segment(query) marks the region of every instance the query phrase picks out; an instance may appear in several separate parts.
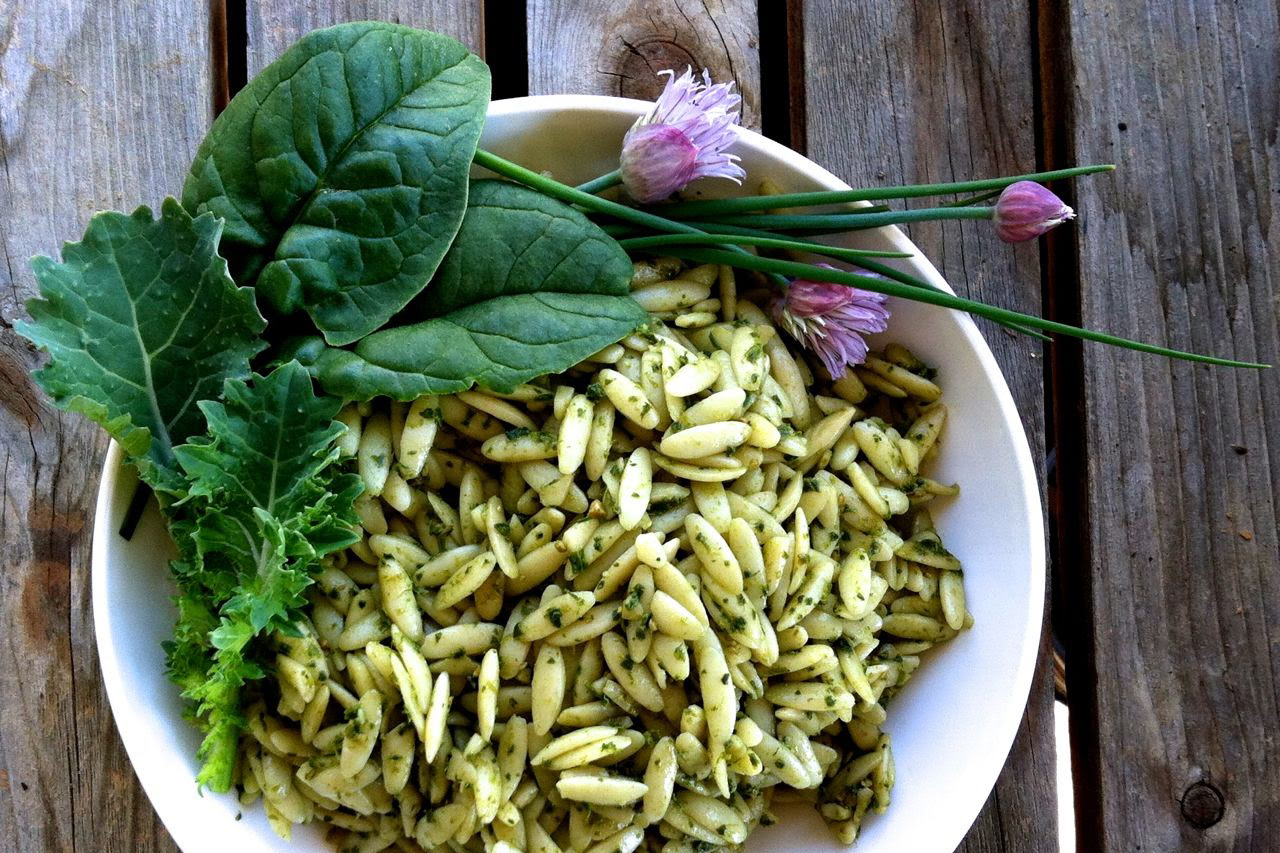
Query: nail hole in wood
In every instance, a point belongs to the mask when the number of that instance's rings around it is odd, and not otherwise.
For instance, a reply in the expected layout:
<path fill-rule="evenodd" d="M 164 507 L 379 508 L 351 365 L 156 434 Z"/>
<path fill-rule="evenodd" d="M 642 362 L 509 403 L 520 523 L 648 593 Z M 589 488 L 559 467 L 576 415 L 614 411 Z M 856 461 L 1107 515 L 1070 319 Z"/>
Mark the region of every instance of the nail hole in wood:
<path fill-rule="evenodd" d="M 1202 781 L 1194 783 L 1185 790 L 1181 799 L 1181 812 L 1185 820 L 1196 828 L 1205 829 L 1220 821 L 1225 811 L 1225 801 L 1221 792 L 1212 784 Z"/>

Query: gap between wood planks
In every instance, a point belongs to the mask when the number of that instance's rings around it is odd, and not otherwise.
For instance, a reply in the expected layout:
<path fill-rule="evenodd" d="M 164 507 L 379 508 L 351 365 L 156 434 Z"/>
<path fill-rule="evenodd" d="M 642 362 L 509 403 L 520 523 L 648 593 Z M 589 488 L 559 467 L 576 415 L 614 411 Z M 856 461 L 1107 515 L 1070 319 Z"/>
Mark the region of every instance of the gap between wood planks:
<path fill-rule="evenodd" d="M 212 93 L 214 115 L 220 114 L 230 99 L 247 83 L 247 11 L 246 0 L 209 0 Z"/>
<path fill-rule="evenodd" d="M 1102 839 L 1101 769 L 1097 739 L 1096 667 L 1091 586 L 1091 553 L 1083 351 L 1080 340 L 1058 337 L 1045 350 L 1046 483 L 1051 557 L 1051 620 L 1056 662 L 1063 661 L 1062 679 L 1056 681 L 1070 710 L 1070 740 L 1077 839 Z M 1068 10 L 1060 3 L 1029 0 L 1034 50 L 1037 169 L 1050 170 L 1076 164 L 1069 128 L 1074 118 L 1068 87 L 1072 72 Z M 1041 256 L 1043 310 L 1048 318 L 1075 325 L 1082 323 L 1080 271 L 1076 228 L 1052 230 L 1043 241 Z M 1055 188 L 1068 204 L 1076 206 L 1072 186 Z"/>
<path fill-rule="evenodd" d="M 1082 838 L 1101 838 L 1100 768 L 1096 742 L 1095 657 L 1090 582 L 1088 495 L 1082 348 L 1074 339 L 1058 339 L 1045 349 L 1044 370 L 1047 512 L 1050 538 L 1051 607 L 1059 697 L 1070 697 L 1072 754 L 1076 821 Z M 762 134 L 803 153 L 807 152 L 802 1 L 768 2 L 758 4 Z M 1056 3 L 1028 0 L 1033 24 L 1036 168 L 1043 171 L 1075 164 L 1070 138 L 1070 98 L 1066 88 L 1071 68 L 1066 11 Z M 493 98 L 511 98 L 528 94 L 528 57 L 525 0 L 484 0 L 483 52 L 493 74 Z M 216 115 L 247 82 L 247 0 L 209 0 L 213 108 Z M 1041 254 L 1042 298 L 1046 317 L 1078 325 L 1081 319 L 1080 278 L 1074 229 L 1053 231 L 1044 241 Z M 1055 189 L 1070 205 L 1074 198 L 1070 185 Z"/>

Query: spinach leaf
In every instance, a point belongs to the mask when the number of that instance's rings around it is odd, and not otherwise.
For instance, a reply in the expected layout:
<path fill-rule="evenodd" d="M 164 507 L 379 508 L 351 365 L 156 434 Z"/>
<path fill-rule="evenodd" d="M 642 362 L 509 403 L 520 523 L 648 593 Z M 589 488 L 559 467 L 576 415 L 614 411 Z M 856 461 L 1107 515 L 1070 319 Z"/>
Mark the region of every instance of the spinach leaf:
<path fill-rule="evenodd" d="M 448 393 L 478 385 L 503 391 L 531 378 L 563 370 L 628 334 L 649 316 L 629 295 L 632 262 L 616 242 L 576 210 L 528 188 L 500 181 L 478 181 L 472 187 L 467 214 L 433 284 L 398 317 L 410 323 L 365 336 L 351 351 L 326 347 L 317 339 L 295 342 L 288 352 L 307 364 L 327 392 L 359 400 L 383 394 L 405 400 L 424 393 Z"/>
<path fill-rule="evenodd" d="M 548 293 L 495 298 L 418 324 L 386 330 L 367 337 L 353 351 L 317 346 L 319 339 L 308 340 L 293 353 L 307 364 L 327 392 L 356 400 L 385 395 L 404 400 L 429 393 L 453 393 L 475 385 L 503 392 L 535 377 L 564 370 L 630 333 L 649 316 L 633 300 L 624 296 Z"/>
<path fill-rule="evenodd" d="M 175 507 L 173 531 L 183 557 L 173 568 L 179 584 L 179 622 L 167 650 L 170 675 L 196 705 L 196 715 L 207 735 L 198 755 L 204 763 L 197 781 L 219 792 L 228 789 L 242 725 L 240 691 L 245 682 L 263 677 L 262 651 L 252 644 L 276 630 L 296 634 L 295 624 L 321 556 L 355 542 L 357 522 L 352 503 L 363 487 L 357 476 L 339 471 L 336 439 L 345 429 L 333 419 L 342 401 L 331 397 L 315 397 L 307 371 L 293 361 L 265 376 L 254 376 L 252 386 L 236 379 L 225 382 L 224 402 L 201 402 L 209 432 L 174 451 L 187 482 L 188 497 Z"/>
<path fill-rule="evenodd" d="M 464 221 L 430 288 L 419 296 L 398 318 L 398 322 L 442 316 L 460 308 L 499 296 L 544 292 L 628 296 L 632 269 L 631 261 L 616 241 L 574 208 L 530 188 L 503 180 L 477 180 L 472 183 Z"/>
<path fill-rule="evenodd" d="M 192 218 L 174 199 L 165 200 L 158 220 L 145 205 L 130 215 L 103 211 L 92 218 L 81 242 L 64 245 L 61 264 L 45 256 L 32 261 L 42 297 L 26 303 L 33 322 L 17 322 L 17 331 L 51 354 L 51 361 L 34 378 L 60 408 L 85 414 L 100 424 L 130 455 L 145 480 L 155 486 L 169 486 L 175 469 L 173 447 L 204 428 L 198 401 L 220 395 L 225 379 L 248 376 L 250 358 L 266 346 L 259 336 L 265 324 L 255 306 L 252 289 L 235 286 L 217 249 L 222 222 L 209 213 Z"/>
<path fill-rule="evenodd" d="M 253 79 L 218 118 L 199 149 L 183 189 L 182 202 L 192 212 L 211 211 L 227 221 L 222 247 L 237 280 L 253 284 L 266 303 L 283 315 L 305 309 L 330 344 L 347 345 L 381 326 L 427 284 L 448 248 L 465 213 L 469 171 L 490 95 L 489 71 L 482 61 L 448 36 L 385 23 L 359 21 L 309 33 Z"/>

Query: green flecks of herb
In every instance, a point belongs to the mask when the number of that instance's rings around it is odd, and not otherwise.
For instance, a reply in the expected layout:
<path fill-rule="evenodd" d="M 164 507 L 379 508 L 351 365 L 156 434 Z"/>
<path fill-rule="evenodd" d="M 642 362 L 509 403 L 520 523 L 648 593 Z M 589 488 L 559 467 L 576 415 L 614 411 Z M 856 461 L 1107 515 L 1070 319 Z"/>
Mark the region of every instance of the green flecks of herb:
<path fill-rule="evenodd" d="M 605 394 L 603 387 L 599 382 L 593 382 L 586 387 L 585 394 L 588 400 L 594 403 L 604 398 Z"/>
<path fill-rule="evenodd" d="M 579 551 L 572 554 L 569 559 L 569 565 L 570 573 L 575 576 L 585 571 L 588 565 L 585 554 Z"/>
<path fill-rule="evenodd" d="M 526 427 L 515 427 L 508 430 L 504 433 L 505 437 L 510 440 L 517 440 L 529 436 L 533 431 Z"/>
<path fill-rule="evenodd" d="M 563 614 L 561 608 L 550 608 L 547 613 L 547 618 L 556 629 L 562 627 L 563 621 Z"/>
<path fill-rule="evenodd" d="M 948 557 L 954 556 L 947 549 L 943 547 L 940 540 L 932 536 L 925 536 L 916 540 L 916 544 L 921 550 L 934 555 Z"/>

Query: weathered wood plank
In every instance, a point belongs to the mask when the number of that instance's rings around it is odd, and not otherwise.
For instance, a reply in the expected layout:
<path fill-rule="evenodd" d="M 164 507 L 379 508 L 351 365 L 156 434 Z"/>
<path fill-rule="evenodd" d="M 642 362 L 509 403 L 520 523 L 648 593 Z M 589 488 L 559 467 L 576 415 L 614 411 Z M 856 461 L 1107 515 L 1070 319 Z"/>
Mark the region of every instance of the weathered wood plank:
<path fill-rule="evenodd" d="M 1273 851 L 1280 836 L 1280 698 L 1280 548 L 1277 537 L 1280 466 L 1280 374 L 1198 367 L 1101 347 L 1084 348 L 1083 381 L 1087 413 L 1088 520 L 1092 558 L 1088 577 L 1096 690 L 1072 716 L 1085 726 L 1074 740 L 1091 748 L 1096 777 L 1077 781 L 1085 818 L 1101 831 L 1095 850 Z M 1116 174 L 1080 185 L 1077 197 L 1083 228 L 1078 252 L 1083 320 L 1126 336 L 1268 362 L 1280 361 L 1280 99 L 1280 11 L 1274 3 L 1137 5 L 1103 0 L 1081 0 L 1070 5 L 1072 152 L 1077 160 L 1116 162 Z"/>
<path fill-rule="evenodd" d="M 743 125 L 757 129 L 760 122 L 758 24 L 756 4 L 747 0 L 706 0 L 698 5 L 671 0 L 631 0 L 627 2 L 582 2 L 578 0 L 529 0 L 528 17 L 529 94 L 582 93 L 605 94 L 651 100 L 660 92 L 664 82 L 656 73 L 666 69 L 707 68 L 717 81 L 734 80 L 743 97 Z"/>
<path fill-rule="evenodd" d="M 310 30 L 347 21 L 364 20 L 381 20 L 443 32 L 456 38 L 483 57 L 483 3 L 467 0 L 284 0 L 280 1 L 247 3 L 247 69 L 250 76 L 275 59 L 296 40 Z"/>
<path fill-rule="evenodd" d="M 805 135 L 809 156 L 855 184 L 937 182 L 1034 170 L 1035 165 L 1033 59 L 1028 6 L 1017 2 L 863 2 L 852 5 L 833 0 L 803 2 Z M 1023 725 L 997 787 L 962 850 L 1024 853 L 1056 850 L 1051 666 L 1043 654 Z M 1039 254 L 1034 244 L 1010 249 L 997 241 L 986 226 L 931 223 L 910 228 L 910 236 L 960 293 L 1028 313 L 1040 312 Z M 1042 459 L 1044 445 L 1043 353 L 1038 342 L 980 322 L 1017 402 L 1035 459 Z"/>
<path fill-rule="evenodd" d="M 130 4 L 77 2 L 0 4 L 0 269 L 0 468 L 0 551 L 5 569 L 0 587 L 0 619 L 6 627 L 0 638 L 0 836 L 7 851 L 174 851 L 138 786 L 119 742 L 100 682 L 90 613 L 88 579 L 90 520 L 105 440 L 95 426 L 53 410 L 26 376 L 39 357 L 11 328 L 35 288 L 27 260 L 34 254 L 56 254 L 64 240 L 78 237 L 94 210 L 154 204 L 176 190 L 211 116 L 208 4 L 191 0 L 143 0 Z"/>

